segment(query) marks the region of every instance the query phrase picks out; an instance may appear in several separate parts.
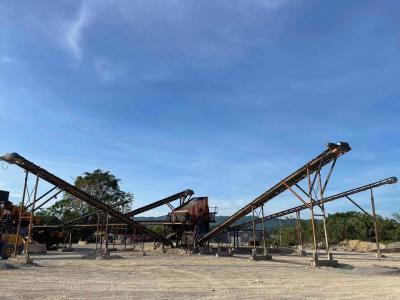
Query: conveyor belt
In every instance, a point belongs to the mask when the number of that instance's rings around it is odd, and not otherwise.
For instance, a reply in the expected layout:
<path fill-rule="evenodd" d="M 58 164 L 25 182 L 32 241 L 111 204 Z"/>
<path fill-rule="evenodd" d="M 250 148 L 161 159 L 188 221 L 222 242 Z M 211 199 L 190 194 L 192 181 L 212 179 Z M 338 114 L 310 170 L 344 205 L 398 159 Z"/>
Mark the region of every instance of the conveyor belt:
<path fill-rule="evenodd" d="M 386 179 L 369 184 L 359 187 L 337 194 L 318 200 L 312 201 L 313 206 L 319 205 L 345 197 L 378 187 L 384 185 L 389 184 L 393 184 L 397 182 L 397 177 L 391 177 Z M 306 205 L 301 205 L 266 216 L 263 218 L 258 218 L 254 220 L 255 224 L 261 223 L 264 219 L 264 221 L 275 219 L 287 215 L 303 210 L 307 209 L 309 207 Z M 229 231 L 237 231 L 250 226 L 253 224 L 253 220 L 248 222 L 244 223 L 229 228 Z"/>
<path fill-rule="evenodd" d="M 253 208 L 257 208 L 287 190 L 287 186 L 291 187 L 299 182 L 308 176 L 308 174 L 312 174 L 330 162 L 335 160 L 343 154 L 351 150 L 349 143 L 341 142 L 336 144 L 330 143 L 329 142 L 327 150 L 326 150 L 299 169 L 284 179 L 267 191 L 255 199 L 230 217 L 221 224 L 213 229 L 198 241 L 201 244 L 216 236 L 242 217 L 250 213 Z"/>
<path fill-rule="evenodd" d="M 158 207 L 169 203 L 175 200 L 179 199 L 183 199 L 191 196 L 195 193 L 192 190 L 188 189 L 186 190 L 181 192 L 165 198 L 154 202 L 147 205 L 134 210 L 125 214 L 128 217 L 132 217 L 139 214 Z"/>
<path fill-rule="evenodd" d="M 68 193 L 89 204 L 102 211 L 108 211 L 111 216 L 135 228 L 139 231 L 147 234 L 156 240 L 166 245 L 173 245 L 170 241 L 162 236 L 157 234 L 143 226 L 121 213 L 115 210 L 110 206 L 102 202 L 85 192 L 38 166 L 16 153 L 11 153 L 0 157 L 0 159 L 9 163 L 14 164 L 50 183 Z"/>

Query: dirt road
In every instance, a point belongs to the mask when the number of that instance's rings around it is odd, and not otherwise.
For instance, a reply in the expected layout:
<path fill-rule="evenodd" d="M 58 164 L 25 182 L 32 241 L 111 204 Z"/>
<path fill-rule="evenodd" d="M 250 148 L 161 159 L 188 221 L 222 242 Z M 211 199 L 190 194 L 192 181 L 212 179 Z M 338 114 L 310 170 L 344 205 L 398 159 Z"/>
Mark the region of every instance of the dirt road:
<path fill-rule="evenodd" d="M 10 270 L 0 270 L 0 299 L 180 299 L 317 299 L 399 299 L 400 289 L 400 254 L 386 254 L 388 258 L 377 260 L 372 253 L 335 255 L 341 264 L 341 268 L 311 268 L 307 265 L 311 257 L 302 257 L 291 255 L 274 255 L 272 261 L 251 261 L 247 256 L 225 257 L 206 256 L 180 254 L 177 250 L 171 250 L 166 253 L 150 252 L 144 257 L 141 252 L 113 252 L 110 260 L 97 260 L 90 257 L 81 258 L 88 253 L 81 252 L 69 253 L 51 252 L 47 254 L 32 256 L 37 266 L 23 267 Z"/>

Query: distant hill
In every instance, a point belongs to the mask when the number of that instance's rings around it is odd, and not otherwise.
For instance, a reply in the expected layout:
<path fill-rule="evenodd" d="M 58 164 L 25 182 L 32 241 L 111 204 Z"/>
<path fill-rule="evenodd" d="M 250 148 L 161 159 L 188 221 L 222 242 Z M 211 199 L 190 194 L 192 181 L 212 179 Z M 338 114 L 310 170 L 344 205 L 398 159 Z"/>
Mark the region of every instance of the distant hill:
<path fill-rule="evenodd" d="M 134 221 L 158 221 L 167 219 L 167 218 L 166 214 L 165 216 L 149 217 L 133 217 Z"/>

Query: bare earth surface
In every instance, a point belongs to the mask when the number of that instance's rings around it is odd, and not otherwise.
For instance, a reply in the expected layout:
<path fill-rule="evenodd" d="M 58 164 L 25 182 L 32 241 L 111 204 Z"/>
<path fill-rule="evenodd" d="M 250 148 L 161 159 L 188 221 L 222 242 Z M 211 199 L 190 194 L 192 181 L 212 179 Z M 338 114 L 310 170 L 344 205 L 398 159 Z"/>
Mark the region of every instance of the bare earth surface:
<path fill-rule="evenodd" d="M 0 269 L 0 299 L 177 299 L 322 299 L 400 299 L 400 254 L 386 253 L 386 258 L 376 259 L 372 253 L 335 253 L 334 257 L 341 264 L 339 268 L 312 268 L 308 266 L 310 258 L 291 255 L 273 255 L 273 261 L 253 261 L 244 255 L 232 257 L 218 257 L 207 255 L 189 255 L 174 249 L 168 249 L 167 253 L 148 251 L 146 257 L 139 251 L 122 251 L 112 252 L 111 259 L 101 260 L 88 256 L 88 249 L 79 249 L 72 253 L 49 252 L 48 254 L 32 256 L 36 265 L 30 266 L 20 266 L 16 269 Z"/>

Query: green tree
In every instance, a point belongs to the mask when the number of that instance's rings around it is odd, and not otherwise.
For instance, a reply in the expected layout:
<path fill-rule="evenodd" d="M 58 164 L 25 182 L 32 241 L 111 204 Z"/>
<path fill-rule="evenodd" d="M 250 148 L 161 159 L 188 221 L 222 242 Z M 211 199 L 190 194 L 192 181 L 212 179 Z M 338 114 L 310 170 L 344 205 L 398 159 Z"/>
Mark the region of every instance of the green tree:
<path fill-rule="evenodd" d="M 87 172 L 82 175 L 77 177 L 75 181 L 75 186 L 101 201 L 109 205 L 114 206 L 123 202 L 126 204 L 113 208 L 124 213 L 130 211 L 133 201 L 133 194 L 125 192 L 120 189 L 120 180 L 108 171 L 103 171 L 98 169 L 92 172 Z M 62 199 L 53 205 L 40 213 L 44 222 L 60 223 L 77 218 L 87 213 L 94 212 L 96 209 L 77 198 L 65 192 Z"/>
<path fill-rule="evenodd" d="M 395 213 L 393 214 L 393 218 L 399 223 L 400 223 L 400 212 Z"/>

